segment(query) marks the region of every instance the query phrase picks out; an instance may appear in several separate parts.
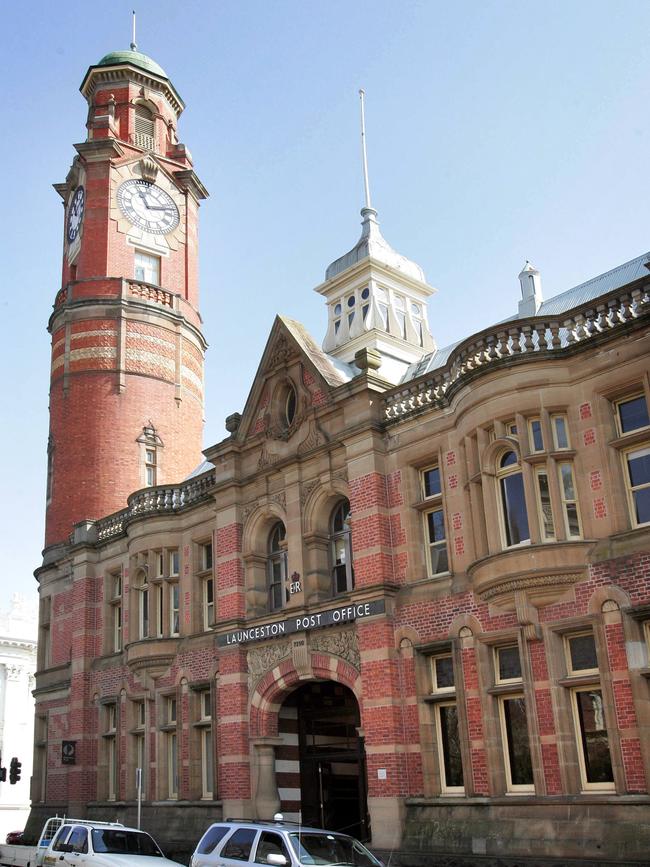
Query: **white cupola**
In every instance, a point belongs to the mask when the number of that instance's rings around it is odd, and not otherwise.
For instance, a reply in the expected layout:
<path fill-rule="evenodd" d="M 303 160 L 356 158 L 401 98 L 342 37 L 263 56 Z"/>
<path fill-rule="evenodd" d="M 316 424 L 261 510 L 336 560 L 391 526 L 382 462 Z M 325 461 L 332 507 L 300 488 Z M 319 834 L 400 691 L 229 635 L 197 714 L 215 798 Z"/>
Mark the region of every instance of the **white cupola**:
<path fill-rule="evenodd" d="M 518 309 L 518 314 L 520 318 L 529 317 L 534 316 L 538 311 L 543 301 L 540 272 L 526 259 L 525 265 L 519 275 L 519 279 L 521 287 L 522 298 L 519 302 Z"/>
<path fill-rule="evenodd" d="M 362 118 L 362 149 L 365 187 L 365 206 L 361 209 L 362 230 L 360 239 L 351 250 L 330 264 L 326 270 L 325 281 L 314 289 L 326 299 L 328 310 L 328 329 L 322 345 L 325 353 L 352 364 L 358 351 L 365 349 L 373 349 L 382 357 L 378 375 L 390 382 L 397 383 L 410 365 L 436 348 L 429 329 L 427 313 L 427 300 L 436 290 L 427 284 L 421 267 L 394 250 L 381 234 L 376 211 L 371 205 L 368 181 L 363 108 L 363 91 L 360 91 Z"/>

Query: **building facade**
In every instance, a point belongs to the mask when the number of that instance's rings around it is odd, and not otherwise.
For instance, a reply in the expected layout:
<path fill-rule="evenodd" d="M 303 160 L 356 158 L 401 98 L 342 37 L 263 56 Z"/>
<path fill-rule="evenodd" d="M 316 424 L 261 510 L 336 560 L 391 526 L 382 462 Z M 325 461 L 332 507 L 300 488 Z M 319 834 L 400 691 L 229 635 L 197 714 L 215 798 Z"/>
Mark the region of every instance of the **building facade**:
<path fill-rule="evenodd" d="M 157 834 L 169 854 L 190 852 L 207 824 L 220 816 L 286 816 L 353 833 L 405 863 L 430 863 L 432 854 L 603 859 L 632 864 L 647 861 L 650 820 L 650 506 L 649 253 L 545 302 L 539 273 L 527 262 L 521 274 L 518 313 L 449 347 L 436 348 L 425 307 L 432 292 L 419 266 L 395 252 L 381 235 L 376 212 L 366 203 L 359 243 L 329 266 L 318 290 L 328 306 L 323 349 L 295 320 L 277 317 L 242 412 L 226 419 L 228 437 L 199 454 L 202 352 L 195 267 L 178 272 L 175 257 L 195 234 L 197 202 L 205 193 L 175 135 L 175 89 L 155 62 L 133 50 L 106 56 L 86 77 L 81 89 L 89 101 L 89 131 L 62 192 L 66 206 L 65 280 L 53 313 L 52 429 L 47 548 L 38 573 L 41 608 L 31 829 L 54 811 L 134 821 L 137 801 L 136 769 L 140 768 L 143 826 Z M 107 456 L 96 432 L 110 411 L 124 437 Z M 63 432 L 78 405 L 85 407 L 80 460 Z M 88 498 L 68 469 L 77 463 L 98 488 Z"/>
<path fill-rule="evenodd" d="M 10 605 L 0 611 L 0 753 L 3 767 L 7 769 L 7 780 L 0 787 L 0 840 L 4 842 L 7 832 L 23 829 L 29 814 L 30 800 L 30 779 L 32 772 L 34 701 L 32 694 L 36 664 L 37 610 L 36 600 L 14 593 Z M 22 763 L 20 780 L 12 785 L 9 780 L 10 761 L 15 757 Z"/>

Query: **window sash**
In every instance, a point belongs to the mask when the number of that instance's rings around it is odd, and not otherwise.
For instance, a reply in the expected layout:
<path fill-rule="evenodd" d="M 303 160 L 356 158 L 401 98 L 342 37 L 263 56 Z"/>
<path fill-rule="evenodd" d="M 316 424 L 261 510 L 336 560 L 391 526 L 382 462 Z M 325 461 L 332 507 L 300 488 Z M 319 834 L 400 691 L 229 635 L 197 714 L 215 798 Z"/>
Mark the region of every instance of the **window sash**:
<path fill-rule="evenodd" d="M 553 435 L 553 439 L 555 450 L 566 450 L 570 449 L 570 443 L 568 425 L 566 416 L 562 414 L 551 415 L 551 423 Z"/>
<path fill-rule="evenodd" d="M 572 464 L 568 463 L 558 463 L 558 472 L 560 492 L 562 502 L 564 523 L 566 535 L 570 539 L 582 537 L 581 525 Z"/>
<path fill-rule="evenodd" d="M 616 418 L 619 435 L 624 436 L 635 431 L 650 427 L 650 419 L 646 399 L 644 393 L 640 393 L 616 402 Z"/>
<path fill-rule="evenodd" d="M 202 797 L 207 799 L 213 797 L 213 779 L 214 773 L 212 735 L 212 726 L 208 726 L 201 730 L 201 759 L 202 781 Z"/>
<path fill-rule="evenodd" d="M 541 419 L 537 418 L 529 419 L 528 425 L 529 429 L 530 445 L 531 452 L 535 453 L 544 452 L 544 443 Z"/>
<path fill-rule="evenodd" d="M 555 541 L 556 537 L 552 509 L 548 471 L 544 468 L 538 468 L 535 473 L 536 483 L 536 490 L 539 514 L 540 526 L 540 531 L 542 540 L 549 541 Z"/>
<path fill-rule="evenodd" d="M 564 636 L 565 654 L 568 676 L 580 676 L 599 672 L 595 637 L 591 631 L 577 632 Z M 581 639 L 583 647 L 593 649 L 593 660 L 595 664 L 593 666 L 575 667 L 574 662 L 574 654 L 571 649 L 575 648 L 579 653 L 579 645 L 577 644 Z"/>
<path fill-rule="evenodd" d="M 524 486 L 521 471 L 502 476 L 499 480 L 502 521 L 502 527 L 506 547 L 513 547 L 530 541 L 530 536 Z"/>
<path fill-rule="evenodd" d="M 508 791 L 522 793 L 535 792 L 528 726 L 526 703 L 523 695 L 519 694 L 508 695 L 499 698 L 499 708 L 506 779 L 506 786 Z"/>
<path fill-rule="evenodd" d="M 178 583 L 172 583 L 169 587 L 169 596 L 170 608 L 169 612 L 170 630 L 170 636 L 178 636 L 180 632 L 180 588 Z"/>
<path fill-rule="evenodd" d="M 464 794 L 464 783 L 458 711 L 456 702 L 441 702 L 435 706 L 436 734 L 440 775 L 441 794 Z"/>
<path fill-rule="evenodd" d="M 572 690 L 572 702 L 582 786 L 584 790 L 597 791 L 611 791 L 615 788 L 609 740 L 604 714 L 604 707 L 601 690 L 598 686 Z"/>
<path fill-rule="evenodd" d="M 178 795 L 178 765 L 177 742 L 177 736 L 176 732 L 171 732 L 166 734 L 167 740 L 168 781 L 168 794 L 169 798 L 176 798 Z"/>
<path fill-rule="evenodd" d="M 450 653 L 433 656 L 430 661 L 431 669 L 432 694 L 437 694 L 455 692 L 455 674 L 453 666 L 453 658 Z"/>
<path fill-rule="evenodd" d="M 214 622 L 214 614 L 215 610 L 214 601 L 214 580 L 211 576 L 203 581 L 203 627 L 205 631 L 209 630 Z"/>
<path fill-rule="evenodd" d="M 449 572 L 448 552 L 446 538 L 444 512 L 442 507 L 425 513 L 424 518 L 425 522 L 428 554 L 428 566 L 430 575 L 445 574 Z"/>
<path fill-rule="evenodd" d="M 627 450 L 623 453 L 625 465 L 625 479 L 629 502 L 632 521 L 635 526 L 640 526 L 650 523 L 650 446 L 645 445 L 639 448 Z"/>

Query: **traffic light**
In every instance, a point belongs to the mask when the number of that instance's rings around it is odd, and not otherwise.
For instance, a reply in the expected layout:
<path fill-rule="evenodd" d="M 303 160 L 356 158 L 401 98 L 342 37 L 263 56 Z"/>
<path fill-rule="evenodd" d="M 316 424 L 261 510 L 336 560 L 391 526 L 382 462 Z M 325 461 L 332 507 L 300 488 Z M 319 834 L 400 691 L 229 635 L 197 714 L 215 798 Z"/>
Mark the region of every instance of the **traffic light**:
<path fill-rule="evenodd" d="M 16 757 L 12 757 L 10 764 L 10 771 L 9 778 L 10 784 L 15 784 L 19 781 L 21 777 L 21 773 L 22 763 Z"/>

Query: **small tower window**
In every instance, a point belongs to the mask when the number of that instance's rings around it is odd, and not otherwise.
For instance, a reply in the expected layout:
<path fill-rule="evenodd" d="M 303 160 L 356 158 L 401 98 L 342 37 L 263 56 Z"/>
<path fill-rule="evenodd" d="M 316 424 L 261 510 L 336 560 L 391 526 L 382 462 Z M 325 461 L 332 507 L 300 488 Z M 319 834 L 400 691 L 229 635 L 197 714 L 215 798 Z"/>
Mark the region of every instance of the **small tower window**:
<path fill-rule="evenodd" d="M 422 309 L 419 304 L 412 302 L 411 305 L 411 314 L 419 345 L 423 346 L 423 322 Z"/>
<path fill-rule="evenodd" d="M 143 252 L 139 250 L 135 250 L 134 265 L 134 275 L 136 280 L 154 284 L 160 286 L 160 257 Z"/>
<path fill-rule="evenodd" d="M 337 303 L 334 308 L 334 330 L 336 335 L 340 328 L 341 317 L 342 311 L 342 305 L 339 303 Z"/>
<path fill-rule="evenodd" d="M 394 303 L 395 313 L 399 328 L 399 335 L 404 339 L 406 339 L 406 310 L 404 297 L 399 296 L 395 296 Z"/>
<path fill-rule="evenodd" d="M 163 444 L 153 424 L 151 422 L 144 427 L 141 434 L 137 440 L 140 451 L 141 473 L 142 484 L 147 487 L 154 486 L 160 483 L 159 470 Z"/>
<path fill-rule="evenodd" d="M 347 306 L 350 312 L 348 314 L 348 326 L 350 327 L 354 319 L 355 313 L 354 308 L 356 303 L 356 299 L 353 295 L 348 297 L 347 302 Z"/>
<path fill-rule="evenodd" d="M 155 130 L 153 113 L 150 109 L 143 105 L 136 105 L 135 110 L 135 114 L 134 143 L 140 147 L 150 150 L 154 150 L 154 134 Z"/>
<path fill-rule="evenodd" d="M 377 307 L 382 321 L 383 328 L 388 332 L 390 331 L 388 313 L 388 298 L 386 290 L 382 288 L 376 288 Z"/>

